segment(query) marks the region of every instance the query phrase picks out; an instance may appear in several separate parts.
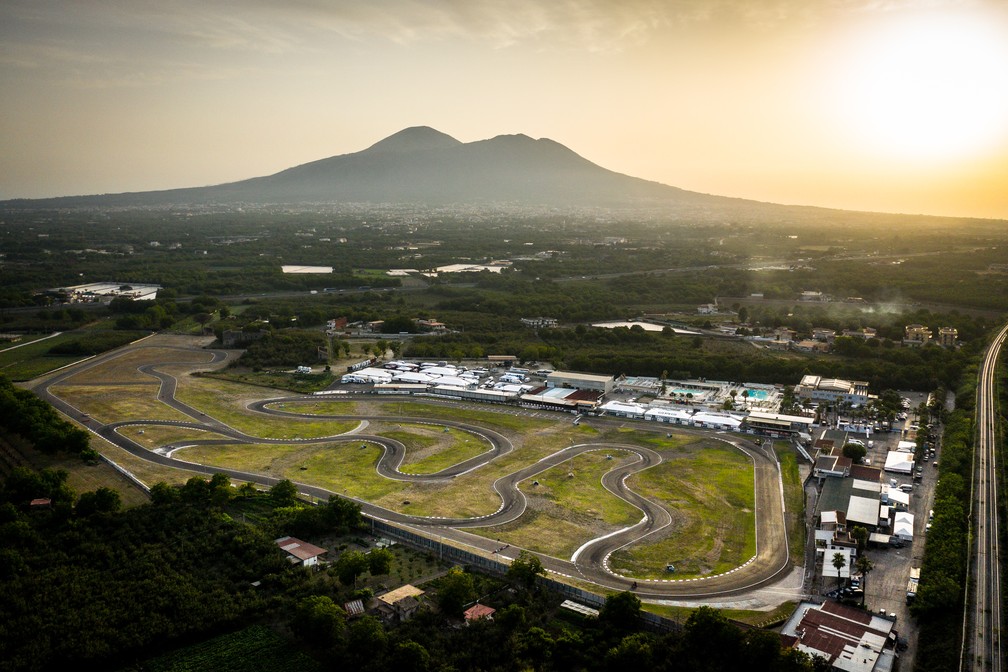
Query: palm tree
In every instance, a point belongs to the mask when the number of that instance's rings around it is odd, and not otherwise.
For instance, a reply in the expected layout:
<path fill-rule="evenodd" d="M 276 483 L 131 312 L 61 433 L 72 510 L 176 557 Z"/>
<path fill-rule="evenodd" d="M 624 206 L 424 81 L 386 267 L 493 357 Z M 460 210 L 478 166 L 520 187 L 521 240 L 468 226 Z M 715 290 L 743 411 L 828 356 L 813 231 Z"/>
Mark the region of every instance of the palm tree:
<path fill-rule="evenodd" d="M 858 571 L 862 575 L 861 584 L 861 588 L 862 592 L 861 597 L 861 606 L 864 607 L 867 576 L 873 569 L 873 564 L 867 556 L 863 553 L 858 556 L 855 564 Z"/>
<path fill-rule="evenodd" d="M 845 554 L 841 552 L 835 552 L 833 556 L 832 563 L 837 571 L 838 590 L 842 585 L 842 581 L 840 572 L 843 567 L 847 565 L 847 558 Z"/>

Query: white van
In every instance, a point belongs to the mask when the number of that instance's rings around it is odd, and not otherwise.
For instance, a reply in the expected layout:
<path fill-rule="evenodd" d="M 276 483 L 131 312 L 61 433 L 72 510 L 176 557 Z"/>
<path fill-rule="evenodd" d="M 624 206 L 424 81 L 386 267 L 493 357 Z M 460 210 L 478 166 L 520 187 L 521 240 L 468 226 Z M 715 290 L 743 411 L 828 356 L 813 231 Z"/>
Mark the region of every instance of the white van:
<path fill-rule="evenodd" d="M 899 488 L 903 493 L 908 493 L 912 492 L 913 487 L 912 484 L 903 484 L 899 486 Z"/>

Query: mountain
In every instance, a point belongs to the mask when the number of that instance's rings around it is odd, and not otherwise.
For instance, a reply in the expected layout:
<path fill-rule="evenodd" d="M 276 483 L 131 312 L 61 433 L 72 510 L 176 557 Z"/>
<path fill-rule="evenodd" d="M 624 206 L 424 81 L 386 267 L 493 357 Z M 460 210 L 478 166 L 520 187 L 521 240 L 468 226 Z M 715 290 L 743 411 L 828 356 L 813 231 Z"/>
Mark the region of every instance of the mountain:
<path fill-rule="evenodd" d="M 548 139 L 533 139 L 525 135 L 504 135 L 467 144 L 429 127 L 411 127 L 394 134 L 361 151 L 310 162 L 270 175 L 214 186 L 146 192 L 7 201 L 5 207 L 141 206 L 219 203 L 296 203 L 349 202 L 443 204 L 498 204 L 568 206 L 654 206 L 671 205 L 701 207 L 745 202 L 735 199 L 705 195 L 613 172 L 588 161 L 563 145 Z"/>

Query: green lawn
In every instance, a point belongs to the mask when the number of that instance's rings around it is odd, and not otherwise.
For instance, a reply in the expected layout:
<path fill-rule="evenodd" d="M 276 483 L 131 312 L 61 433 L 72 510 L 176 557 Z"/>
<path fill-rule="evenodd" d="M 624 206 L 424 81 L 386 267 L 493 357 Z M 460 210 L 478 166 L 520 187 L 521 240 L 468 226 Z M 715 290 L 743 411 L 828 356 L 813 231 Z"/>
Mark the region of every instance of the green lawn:
<path fill-rule="evenodd" d="M 664 571 L 665 563 L 672 562 L 677 567 L 675 578 L 688 578 L 720 573 L 741 565 L 755 555 L 754 474 L 750 458 L 733 448 L 710 446 L 670 460 L 631 477 L 627 484 L 634 490 L 666 505 L 673 515 L 673 526 L 658 538 L 614 553 L 610 559 L 610 568 L 621 574 L 643 578 L 671 578 Z"/>
<path fill-rule="evenodd" d="M 498 411 L 455 408 L 450 408 L 435 404 L 427 404 L 415 402 L 399 402 L 399 408 L 403 415 L 415 417 L 450 418 L 456 421 L 488 426 L 497 429 L 520 431 L 527 431 L 547 428 L 556 425 L 556 421 L 532 418 L 504 408 Z"/>

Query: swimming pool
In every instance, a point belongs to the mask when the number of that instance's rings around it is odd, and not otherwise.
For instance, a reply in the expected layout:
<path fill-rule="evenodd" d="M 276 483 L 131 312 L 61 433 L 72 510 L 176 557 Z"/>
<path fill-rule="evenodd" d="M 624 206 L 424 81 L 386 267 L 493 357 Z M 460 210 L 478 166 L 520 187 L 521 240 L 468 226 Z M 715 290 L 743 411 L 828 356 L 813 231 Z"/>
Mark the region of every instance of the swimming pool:
<path fill-rule="evenodd" d="M 766 390 L 746 388 L 748 392 L 748 399 L 752 401 L 763 401 L 769 398 L 770 392 Z"/>

